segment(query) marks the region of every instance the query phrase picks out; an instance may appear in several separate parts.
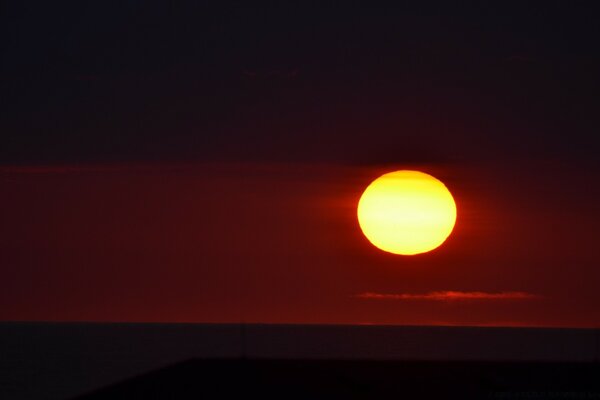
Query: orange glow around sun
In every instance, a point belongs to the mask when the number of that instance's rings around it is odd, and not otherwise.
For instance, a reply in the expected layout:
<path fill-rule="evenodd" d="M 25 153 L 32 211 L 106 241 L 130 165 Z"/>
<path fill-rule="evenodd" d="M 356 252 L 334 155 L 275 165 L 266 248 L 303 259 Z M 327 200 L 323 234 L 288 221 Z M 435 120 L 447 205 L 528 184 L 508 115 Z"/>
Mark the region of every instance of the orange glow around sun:
<path fill-rule="evenodd" d="M 445 241 L 452 231 L 456 221 L 457 212 L 455 202 L 450 192 L 442 182 L 430 175 L 416 171 L 402 170 L 382 175 L 370 184 L 363 193 L 358 204 L 357 214 L 360 227 L 367 238 L 373 245 L 387 252 L 403 255 L 413 255 L 428 252 L 438 247 Z"/>

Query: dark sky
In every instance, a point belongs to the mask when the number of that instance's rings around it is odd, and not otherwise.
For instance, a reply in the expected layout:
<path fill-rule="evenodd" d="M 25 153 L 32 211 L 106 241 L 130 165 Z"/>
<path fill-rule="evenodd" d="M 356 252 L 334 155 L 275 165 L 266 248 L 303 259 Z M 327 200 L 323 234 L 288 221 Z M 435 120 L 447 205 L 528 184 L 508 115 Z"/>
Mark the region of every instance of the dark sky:
<path fill-rule="evenodd" d="M 600 325 L 600 259 L 596 250 L 600 230 L 599 138 L 600 28 L 593 8 L 566 2 L 508 5 L 503 2 L 458 9 L 448 3 L 390 7 L 320 2 L 262 7 L 233 3 L 188 1 L 56 2 L 31 1 L 3 4 L 0 19 L 0 320 L 237 321 L 280 322 L 596 326 Z M 381 173 L 399 169 L 420 169 L 443 180 L 456 197 L 459 218 L 454 233 L 442 247 L 428 254 L 409 258 L 382 253 L 364 239 L 356 222 L 355 207 L 362 190 Z M 476 299 L 434 300 L 430 292 L 479 293 Z M 361 297 L 366 292 L 385 295 L 377 298 Z"/>

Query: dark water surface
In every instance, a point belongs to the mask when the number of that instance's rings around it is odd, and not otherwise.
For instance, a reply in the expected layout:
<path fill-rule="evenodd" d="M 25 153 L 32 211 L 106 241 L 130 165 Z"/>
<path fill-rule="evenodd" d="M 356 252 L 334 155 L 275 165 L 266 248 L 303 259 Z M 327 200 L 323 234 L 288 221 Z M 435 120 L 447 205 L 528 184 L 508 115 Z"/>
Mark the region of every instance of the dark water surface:
<path fill-rule="evenodd" d="M 204 360 L 187 361 L 134 378 L 82 396 L 81 400 L 126 399 L 181 399 L 224 398 L 295 399 L 380 399 L 384 398 L 407 399 L 483 399 L 518 398 L 557 399 L 600 398 L 600 365 L 596 363 L 476 361 L 409 361 L 387 360 L 222 360 Z"/>
<path fill-rule="evenodd" d="M 91 393 L 102 394 L 98 389 L 128 391 L 137 386 L 137 395 L 144 396 L 143 388 L 148 388 L 148 376 L 168 391 L 173 384 L 189 387 L 185 392 L 170 392 L 175 398 L 194 393 L 207 382 L 219 382 L 224 379 L 252 377 L 247 390 L 264 391 L 266 387 L 283 389 L 281 385 L 305 385 L 293 393 L 314 397 L 316 392 L 305 392 L 311 388 L 320 393 L 346 393 L 352 398 L 389 392 L 397 394 L 411 382 L 447 382 L 438 388 L 442 391 L 453 391 L 457 382 L 461 388 L 477 388 L 476 392 L 464 392 L 516 398 L 518 390 L 538 390 L 540 394 L 560 398 L 568 395 L 589 398 L 600 398 L 592 381 L 600 381 L 598 330 L 586 329 L 376 326 L 193 324 L 16 323 L 0 323 L 0 399 L 63 399 Z M 406 393 L 418 396 L 419 384 Z M 396 379 L 398 374 L 410 379 L 403 384 Z M 279 373 L 278 383 L 266 378 Z M 327 380 L 326 376 L 337 376 L 336 380 Z M 534 386 L 523 384 L 530 378 Z M 119 396 L 115 391 L 110 396 Z"/>

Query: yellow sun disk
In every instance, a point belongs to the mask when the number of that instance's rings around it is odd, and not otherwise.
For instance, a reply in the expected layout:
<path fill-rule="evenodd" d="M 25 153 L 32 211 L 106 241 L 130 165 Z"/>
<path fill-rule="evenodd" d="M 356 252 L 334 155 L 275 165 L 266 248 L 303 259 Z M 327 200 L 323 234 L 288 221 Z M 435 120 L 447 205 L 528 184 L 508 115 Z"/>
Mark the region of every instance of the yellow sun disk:
<path fill-rule="evenodd" d="M 430 175 L 421 172 L 402 170 L 383 175 L 371 183 L 364 192 L 359 202 L 357 212 L 360 227 L 367 238 L 374 245 L 382 250 L 396 254 L 413 255 L 433 250 L 443 243 L 450 234 L 456 221 L 456 205 L 452 196 L 449 191 L 443 183 Z"/>

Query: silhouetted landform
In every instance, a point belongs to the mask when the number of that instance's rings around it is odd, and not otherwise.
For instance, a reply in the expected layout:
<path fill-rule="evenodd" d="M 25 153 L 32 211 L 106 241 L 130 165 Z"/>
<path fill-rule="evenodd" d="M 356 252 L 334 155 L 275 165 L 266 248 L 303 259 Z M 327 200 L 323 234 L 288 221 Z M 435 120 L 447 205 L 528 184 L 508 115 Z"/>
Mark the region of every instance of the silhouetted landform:
<path fill-rule="evenodd" d="M 384 398 L 405 399 L 434 399 L 457 398 L 465 399 L 516 398 L 556 399 L 577 398 L 600 398 L 600 365 L 596 363 L 526 363 L 488 362 L 364 361 L 353 360 L 337 361 L 315 360 L 191 360 L 126 381 L 81 397 L 86 400 L 117 399 L 183 399 L 222 398 L 295 399 L 380 399 Z"/>
<path fill-rule="evenodd" d="M 303 368 L 303 362 L 340 360 L 365 362 L 396 361 L 442 362 L 549 363 L 553 365 L 595 365 L 599 358 L 600 336 L 598 330 L 590 329 L 394 326 L 214 324 L 0 323 L 0 400 L 43 399 L 63 399 L 77 396 L 189 360 L 280 360 L 305 360 L 293 368 Z M 211 361 L 216 369 L 247 368 L 248 364 L 221 364 Z M 369 368 L 383 368 L 384 363 Z"/>

